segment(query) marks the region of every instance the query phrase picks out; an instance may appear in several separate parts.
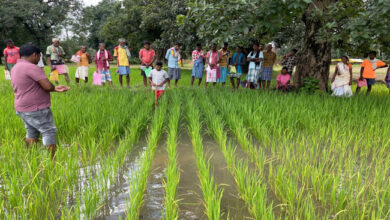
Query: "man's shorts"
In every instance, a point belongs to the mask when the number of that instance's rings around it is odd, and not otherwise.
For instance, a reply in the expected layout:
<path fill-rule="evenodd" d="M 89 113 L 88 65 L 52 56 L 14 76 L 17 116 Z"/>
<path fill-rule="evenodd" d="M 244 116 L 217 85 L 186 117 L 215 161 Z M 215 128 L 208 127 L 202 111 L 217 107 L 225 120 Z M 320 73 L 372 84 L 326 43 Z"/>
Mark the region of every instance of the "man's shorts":
<path fill-rule="evenodd" d="M 368 86 L 371 86 L 375 84 L 376 83 L 376 79 L 374 78 L 365 78 Z"/>
<path fill-rule="evenodd" d="M 118 70 L 119 75 L 130 75 L 130 67 L 128 66 L 120 66 L 119 65 Z"/>
<path fill-rule="evenodd" d="M 21 118 L 25 125 L 26 131 L 27 131 L 26 138 L 37 139 L 42 133 L 42 141 L 44 146 L 56 145 L 56 139 L 57 129 L 55 125 L 52 113 L 50 108 L 44 109 L 32 112 L 15 112 Z"/>

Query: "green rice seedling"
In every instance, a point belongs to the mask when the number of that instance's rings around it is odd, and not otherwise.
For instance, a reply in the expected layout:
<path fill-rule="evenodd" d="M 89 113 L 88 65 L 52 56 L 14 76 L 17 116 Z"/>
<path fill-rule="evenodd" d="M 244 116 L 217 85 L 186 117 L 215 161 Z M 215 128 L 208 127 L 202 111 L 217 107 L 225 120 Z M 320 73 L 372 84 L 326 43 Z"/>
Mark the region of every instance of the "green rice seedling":
<path fill-rule="evenodd" d="M 201 187 L 203 194 L 206 215 L 207 215 L 209 219 L 220 219 L 221 216 L 220 209 L 221 200 L 223 195 L 223 191 L 219 189 L 214 182 L 214 178 L 210 174 L 210 164 L 208 160 L 206 160 L 203 151 L 203 147 L 202 138 L 200 133 L 201 125 L 199 121 L 200 115 L 199 110 L 195 107 L 193 98 L 189 98 L 186 108 L 186 116 L 188 124 L 190 134 L 196 157 L 196 162 L 198 170 L 198 174 L 200 181 Z"/>
<path fill-rule="evenodd" d="M 208 125 L 208 129 L 219 145 L 227 163 L 229 170 L 233 176 L 237 185 L 241 197 L 245 202 L 251 215 L 256 219 L 274 219 L 274 215 L 272 209 L 272 204 L 267 206 L 266 197 L 266 191 L 265 186 L 261 184 L 261 177 L 256 173 L 249 171 L 248 164 L 247 162 L 237 161 L 235 154 L 235 148 L 232 148 L 230 144 L 227 148 L 227 136 L 223 127 L 222 118 L 217 114 L 215 109 L 209 107 L 211 106 L 206 99 L 202 99 L 198 93 L 197 95 L 198 99 L 197 100 L 200 107 Z"/>
<path fill-rule="evenodd" d="M 167 142 L 168 162 L 167 168 L 165 172 L 166 180 L 164 183 L 165 195 L 164 199 L 165 213 L 165 217 L 163 212 L 162 216 L 166 219 L 178 219 L 178 202 L 176 199 L 176 195 L 177 187 L 179 183 L 180 179 L 180 174 L 178 165 L 177 161 L 177 157 L 178 157 L 176 148 L 177 148 L 178 127 L 179 127 L 181 100 L 179 95 L 173 94 L 172 101 L 171 105 L 173 106 L 170 112 L 170 116 L 168 124 L 168 138 Z"/>
<path fill-rule="evenodd" d="M 146 150 L 141 160 L 140 172 L 131 180 L 130 189 L 130 200 L 128 204 L 127 215 L 127 219 L 131 219 L 134 220 L 139 218 L 139 214 L 143 201 L 143 196 L 146 188 L 146 184 L 156 147 L 161 136 L 163 124 L 165 120 L 167 108 L 167 100 L 165 95 L 160 101 L 160 103 L 157 109 L 154 114 L 154 117 L 152 121 L 152 125 L 150 129 L 150 133 L 148 138 L 148 142 Z"/>

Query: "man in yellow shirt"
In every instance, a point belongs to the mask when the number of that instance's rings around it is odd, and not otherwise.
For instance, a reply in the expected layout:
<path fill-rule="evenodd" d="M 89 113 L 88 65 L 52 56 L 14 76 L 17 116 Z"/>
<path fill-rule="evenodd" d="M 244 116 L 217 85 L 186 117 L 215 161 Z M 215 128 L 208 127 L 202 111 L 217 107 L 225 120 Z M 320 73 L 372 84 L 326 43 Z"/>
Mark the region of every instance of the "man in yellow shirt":
<path fill-rule="evenodd" d="M 126 44 L 126 40 L 122 38 L 118 40 L 119 44 L 116 48 L 115 46 L 114 56 L 117 60 L 118 71 L 119 77 L 120 85 L 123 86 L 122 76 L 126 76 L 126 81 L 128 89 L 130 86 L 130 59 L 131 57 L 130 50 Z"/>
<path fill-rule="evenodd" d="M 86 84 L 88 81 L 89 65 L 92 61 L 92 59 L 90 55 L 87 51 L 87 47 L 86 46 L 82 46 L 80 50 L 78 51 L 76 55 L 80 58 L 80 61 L 77 66 L 78 66 L 75 75 L 76 83 L 79 83 L 81 79 L 85 81 Z"/>
<path fill-rule="evenodd" d="M 365 79 L 367 83 L 367 95 L 371 93 L 372 87 L 375 83 L 376 75 L 375 70 L 378 69 L 387 67 L 387 64 L 380 60 L 375 58 L 377 54 L 374 50 L 369 53 L 369 59 L 364 60 L 364 61 L 361 66 L 360 77 L 359 81 L 360 80 L 364 80 Z M 357 87 L 356 89 L 356 93 L 360 92 L 361 87 Z"/>

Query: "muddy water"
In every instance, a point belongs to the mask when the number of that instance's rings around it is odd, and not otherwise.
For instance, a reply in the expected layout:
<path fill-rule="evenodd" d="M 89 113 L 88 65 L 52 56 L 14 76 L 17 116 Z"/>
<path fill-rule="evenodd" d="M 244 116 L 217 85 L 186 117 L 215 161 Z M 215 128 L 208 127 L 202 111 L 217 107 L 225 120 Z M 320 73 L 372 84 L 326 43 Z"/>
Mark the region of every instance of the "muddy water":
<path fill-rule="evenodd" d="M 139 219 L 146 220 L 151 220 L 160 219 L 163 214 L 164 208 L 163 202 L 164 203 L 165 190 L 164 189 L 163 180 L 166 180 L 165 173 L 166 168 L 168 159 L 168 155 L 166 149 L 166 137 L 160 141 L 155 153 L 153 160 L 149 177 L 147 183 L 146 190 L 144 196 L 144 202 L 141 210 Z"/>
<path fill-rule="evenodd" d="M 186 129 L 182 129 L 178 141 L 177 152 L 178 150 L 178 161 L 180 172 L 180 180 L 177 191 L 177 198 L 179 201 L 179 219 L 184 220 L 193 220 L 208 219 L 204 213 L 204 207 L 202 203 L 202 192 L 200 187 L 200 183 L 198 178 L 197 171 L 196 160 L 191 141 Z"/>
<path fill-rule="evenodd" d="M 142 158 L 147 146 L 146 138 L 143 138 L 133 151 L 128 155 L 123 166 L 120 170 L 117 177 L 112 185 L 108 198 L 106 200 L 99 216 L 94 219 L 107 219 L 111 220 L 118 219 L 120 216 L 123 220 L 126 216 L 126 212 L 128 204 L 129 198 L 129 190 L 130 184 L 136 173 L 140 171 L 140 159 Z"/>
<path fill-rule="evenodd" d="M 234 220 L 245 219 L 250 219 L 251 217 L 245 204 L 240 198 L 235 181 L 233 177 L 230 173 L 228 169 L 223 155 L 219 148 L 217 143 L 213 141 L 211 137 L 206 134 L 202 136 L 204 140 L 204 148 L 207 153 L 208 159 L 211 156 L 210 164 L 212 169 L 213 175 L 215 182 L 218 186 L 223 188 L 223 195 L 221 203 L 221 212 L 224 220 L 227 216 L 229 214 L 230 219 L 236 219 Z"/>

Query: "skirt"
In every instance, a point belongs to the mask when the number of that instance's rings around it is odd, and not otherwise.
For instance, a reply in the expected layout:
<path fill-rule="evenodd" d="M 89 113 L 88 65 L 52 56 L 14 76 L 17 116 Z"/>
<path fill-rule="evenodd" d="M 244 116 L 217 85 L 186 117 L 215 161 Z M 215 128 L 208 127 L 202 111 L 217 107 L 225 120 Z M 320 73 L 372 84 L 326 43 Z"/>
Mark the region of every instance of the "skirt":
<path fill-rule="evenodd" d="M 255 69 L 249 69 L 247 77 L 247 81 L 251 83 L 256 83 L 258 81 L 259 77 L 259 70 Z"/>
<path fill-rule="evenodd" d="M 89 71 L 89 67 L 87 66 L 81 66 L 77 67 L 75 75 L 75 79 L 76 78 L 80 79 L 85 80 L 85 78 L 88 78 Z"/>
<path fill-rule="evenodd" d="M 207 67 L 206 72 L 206 82 L 210 82 L 215 83 L 217 80 L 217 69 L 212 69 L 209 67 Z"/>
<path fill-rule="evenodd" d="M 203 59 L 199 59 L 195 61 L 194 60 L 194 65 L 192 71 L 192 75 L 194 78 L 201 79 L 203 76 L 203 72 L 204 66 Z"/>
<path fill-rule="evenodd" d="M 177 80 L 181 79 L 181 72 L 179 68 L 168 68 L 168 75 L 170 80 Z"/>
<path fill-rule="evenodd" d="M 272 76 L 273 68 L 271 67 L 263 67 L 261 70 L 261 80 L 266 81 L 270 81 L 272 80 Z"/>
<path fill-rule="evenodd" d="M 352 90 L 350 85 L 346 85 L 338 87 L 333 90 L 332 96 L 343 97 L 351 97 L 353 94 Z"/>
<path fill-rule="evenodd" d="M 220 67 L 220 76 L 217 80 L 217 82 L 221 83 L 225 83 L 226 81 L 227 75 L 231 73 L 230 72 L 228 68 L 229 67 Z"/>

